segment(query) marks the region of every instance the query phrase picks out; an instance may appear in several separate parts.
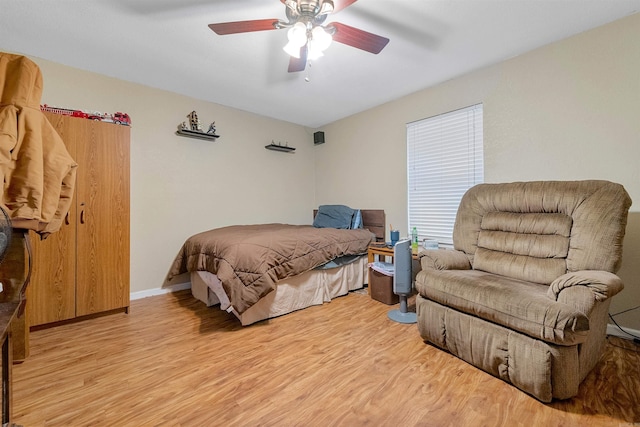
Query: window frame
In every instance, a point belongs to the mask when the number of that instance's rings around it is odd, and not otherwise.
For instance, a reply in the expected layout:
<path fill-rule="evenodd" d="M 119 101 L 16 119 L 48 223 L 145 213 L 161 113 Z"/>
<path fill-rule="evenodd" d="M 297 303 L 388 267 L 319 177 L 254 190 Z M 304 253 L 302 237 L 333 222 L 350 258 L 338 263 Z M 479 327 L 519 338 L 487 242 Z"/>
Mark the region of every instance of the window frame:
<path fill-rule="evenodd" d="M 426 238 L 438 240 L 441 247 L 453 247 L 453 228 L 460 200 L 466 191 L 474 185 L 484 182 L 483 115 L 483 104 L 480 103 L 416 121 L 407 123 L 407 185 L 409 233 L 416 226 L 420 242 Z"/>

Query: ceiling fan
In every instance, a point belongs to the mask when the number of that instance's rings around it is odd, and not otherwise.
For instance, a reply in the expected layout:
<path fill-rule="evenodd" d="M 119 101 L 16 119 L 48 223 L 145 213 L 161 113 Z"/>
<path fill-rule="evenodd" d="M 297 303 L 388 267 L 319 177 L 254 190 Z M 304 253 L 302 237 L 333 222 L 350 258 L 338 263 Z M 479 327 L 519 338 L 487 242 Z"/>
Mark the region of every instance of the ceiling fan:
<path fill-rule="evenodd" d="M 389 39 L 372 33 L 337 22 L 333 22 L 323 25 L 329 14 L 335 13 L 355 3 L 358 0 L 279 0 L 285 5 L 285 9 L 287 21 L 275 18 L 269 19 L 229 22 L 209 24 L 209 26 L 217 35 L 223 35 L 288 28 L 288 42 L 284 49 L 291 57 L 288 72 L 299 72 L 305 69 L 307 61 L 322 56 L 322 52 L 328 47 L 332 40 L 369 52 L 377 54 L 387 45 Z"/>

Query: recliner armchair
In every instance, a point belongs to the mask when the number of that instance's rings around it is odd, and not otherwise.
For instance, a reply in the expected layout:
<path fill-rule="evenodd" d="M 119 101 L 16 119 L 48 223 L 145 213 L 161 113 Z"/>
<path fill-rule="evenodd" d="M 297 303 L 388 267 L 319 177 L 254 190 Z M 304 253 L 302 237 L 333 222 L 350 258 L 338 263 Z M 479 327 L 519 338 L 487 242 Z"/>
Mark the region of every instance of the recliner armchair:
<path fill-rule="evenodd" d="M 623 240 L 631 199 L 621 185 L 606 181 L 543 181 L 476 185 L 462 197 L 453 232 L 454 250 L 427 250 L 421 252 L 421 270 L 416 277 L 418 330 L 422 338 L 545 402 L 577 395 L 579 385 L 600 359 L 605 341 L 608 311 L 611 298 L 623 289 L 623 282 L 614 274 L 620 268 Z"/>

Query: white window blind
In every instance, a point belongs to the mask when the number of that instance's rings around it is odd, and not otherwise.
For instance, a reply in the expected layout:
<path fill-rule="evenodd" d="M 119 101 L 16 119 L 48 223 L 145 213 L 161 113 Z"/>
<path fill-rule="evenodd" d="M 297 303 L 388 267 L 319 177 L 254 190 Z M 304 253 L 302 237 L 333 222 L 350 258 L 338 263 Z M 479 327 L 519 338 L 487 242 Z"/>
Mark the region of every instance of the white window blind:
<path fill-rule="evenodd" d="M 453 228 L 458 207 L 463 194 L 473 185 L 483 182 L 483 108 L 481 103 L 473 106 L 407 124 L 408 197 L 409 231 L 416 226 L 420 241 L 425 238 L 437 239 L 440 244 L 449 247 L 453 245 L 452 236 Z"/>

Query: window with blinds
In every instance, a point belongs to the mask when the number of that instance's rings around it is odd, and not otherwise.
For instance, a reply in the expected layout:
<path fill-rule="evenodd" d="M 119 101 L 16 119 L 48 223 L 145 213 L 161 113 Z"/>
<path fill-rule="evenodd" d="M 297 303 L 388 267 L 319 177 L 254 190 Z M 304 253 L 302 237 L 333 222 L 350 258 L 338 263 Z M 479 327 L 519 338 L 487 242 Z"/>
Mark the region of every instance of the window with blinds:
<path fill-rule="evenodd" d="M 474 185 L 483 182 L 483 110 L 482 103 L 465 108 L 407 124 L 408 211 L 409 217 L 409 229 L 417 228 L 420 243 L 424 238 L 435 239 L 443 246 L 452 247 L 452 232 L 458 207 L 463 194 Z"/>

